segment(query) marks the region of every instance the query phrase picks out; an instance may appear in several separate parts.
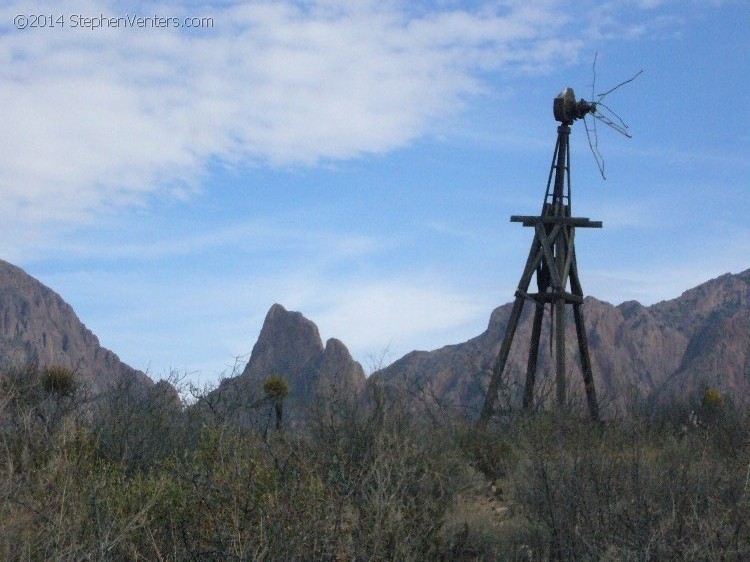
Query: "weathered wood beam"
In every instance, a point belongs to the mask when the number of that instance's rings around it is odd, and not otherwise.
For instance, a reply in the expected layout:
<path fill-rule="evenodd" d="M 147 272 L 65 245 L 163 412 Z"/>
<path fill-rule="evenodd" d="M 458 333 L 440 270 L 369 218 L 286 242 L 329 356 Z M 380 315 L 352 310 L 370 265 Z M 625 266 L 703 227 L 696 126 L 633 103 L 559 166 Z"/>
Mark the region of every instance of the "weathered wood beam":
<path fill-rule="evenodd" d="M 529 410 L 533 403 L 533 395 L 535 383 L 538 355 L 540 340 L 542 323 L 544 314 L 544 305 L 537 303 L 534 316 L 532 330 L 531 340 L 527 366 L 526 376 L 523 399 L 523 410 Z"/>
<path fill-rule="evenodd" d="M 562 290 L 563 288 L 559 272 L 555 266 L 555 262 L 552 250 L 546 233 L 541 223 L 537 223 L 535 226 L 536 235 L 542 247 L 549 270 L 553 287 L 558 290 Z"/>
<path fill-rule="evenodd" d="M 537 223 L 548 224 L 556 224 L 568 226 L 572 226 L 586 228 L 602 228 L 603 224 L 602 221 L 593 221 L 588 218 L 580 217 L 550 216 L 528 216 L 512 215 L 509 221 L 522 223 L 523 227 L 534 227 Z"/>

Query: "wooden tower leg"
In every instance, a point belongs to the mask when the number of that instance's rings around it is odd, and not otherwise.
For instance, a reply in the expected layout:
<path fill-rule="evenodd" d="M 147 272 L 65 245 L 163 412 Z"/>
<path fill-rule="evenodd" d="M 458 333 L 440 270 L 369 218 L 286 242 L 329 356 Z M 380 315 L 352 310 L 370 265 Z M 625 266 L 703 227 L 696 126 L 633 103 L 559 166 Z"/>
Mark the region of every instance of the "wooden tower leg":
<path fill-rule="evenodd" d="M 487 395 L 477 424 L 481 428 L 485 427 L 494 410 L 494 406 L 499 388 L 502 374 L 505 368 L 511 346 L 524 304 L 524 297 L 518 295 L 515 300 L 508 323 L 498 357 L 493 367 L 492 376 L 488 388 Z"/>
<path fill-rule="evenodd" d="M 535 307 L 530 347 L 527 367 L 523 401 L 523 410 L 529 410 L 533 403 L 533 397 L 540 339 L 544 312 L 544 304 L 537 303 Z"/>
<path fill-rule="evenodd" d="M 593 373 L 588 344 L 583 312 L 583 308 L 581 304 L 573 303 L 573 309 L 582 368 L 590 418 L 596 422 L 599 418 L 599 413 L 598 402 L 593 377 Z M 573 255 L 571 263 L 571 269 L 570 280 L 572 293 L 577 296 L 583 298 L 583 293 L 578 274 L 575 251 L 573 248 Z"/>
<path fill-rule="evenodd" d="M 574 303 L 573 307 L 579 350 L 580 355 L 586 394 L 590 418 L 596 422 L 599 418 L 598 405 L 595 388 L 593 381 L 593 376 L 583 315 L 582 305 Z"/>
<path fill-rule="evenodd" d="M 566 379 L 565 340 L 565 302 L 562 298 L 554 303 L 556 317 L 555 321 L 556 363 L 556 390 L 558 406 L 562 409 L 566 403 Z"/>
<path fill-rule="evenodd" d="M 554 303 L 555 315 L 556 371 L 556 390 L 558 407 L 562 410 L 566 407 L 566 351 L 565 347 L 566 301 L 564 294 L 566 282 L 566 274 L 565 269 L 570 253 L 568 246 L 571 239 L 569 235 L 571 228 L 564 225 L 554 242 L 555 251 L 554 264 L 558 278 L 553 287 L 558 296 Z M 556 190 L 558 189 L 557 182 L 563 183 L 562 175 L 565 169 L 558 163 L 557 171 Z M 563 142 L 560 149 L 562 161 L 563 163 L 566 154 L 567 142 Z M 560 194 L 560 204 L 562 204 L 562 195 Z M 559 191 L 562 193 L 562 184 Z"/>
<path fill-rule="evenodd" d="M 516 292 L 516 296 L 501 347 L 496 361 L 493 368 L 487 394 L 477 424 L 481 428 L 485 427 L 494 410 L 502 375 L 506 365 L 512 343 L 522 311 L 527 290 L 541 258 L 541 244 L 539 237 L 535 234 L 524 270 Z"/>

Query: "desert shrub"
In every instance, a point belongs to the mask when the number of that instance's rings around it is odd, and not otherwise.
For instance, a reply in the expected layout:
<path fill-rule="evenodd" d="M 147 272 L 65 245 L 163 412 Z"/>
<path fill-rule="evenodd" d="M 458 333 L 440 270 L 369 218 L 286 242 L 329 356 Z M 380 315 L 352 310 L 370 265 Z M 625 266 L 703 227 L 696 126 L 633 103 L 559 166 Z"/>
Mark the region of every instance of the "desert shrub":
<path fill-rule="evenodd" d="M 276 420 L 275 426 L 277 430 L 281 429 L 283 421 L 283 401 L 289 394 L 289 388 L 288 384 L 284 378 L 278 375 L 271 375 L 263 381 L 263 390 L 266 398 L 273 406 L 275 412 Z"/>
<path fill-rule="evenodd" d="M 52 366 L 44 369 L 41 373 L 41 382 L 43 387 L 47 392 L 57 394 L 63 396 L 69 396 L 74 392 L 76 384 L 73 371 L 69 368 L 58 366 Z"/>
<path fill-rule="evenodd" d="M 414 420 L 406 403 L 385 399 L 385 393 L 375 392 L 367 408 L 362 408 L 360 402 L 341 396 L 330 396 L 329 407 L 318 410 L 311 420 L 310 450 L 324 483 L 331 491 L 335 509 L 335 527 L 348 535 L 344 551 L 346 559 L 381 560 L 417 560 L 436 559 L 444 549 L 442 528 L 461 491 L 469 484 L 470 472 L 452 435 L 427 423 Z"/>
<path fill-rule="evenodd" d="M 742 558 L 750 553 L 749 537 L 746 522 L 749 518 L 746 473 L 750 456 L 747 445 L 729 457 L 713 442 L 710 431 L 697 431 L 688 435 L 658 434 L 636 422 L 609 427 L 579 425 L 572 427 L 568 420 L 557 420 L 558 428 L 551 427 L 542 420 L 535 420 L 527 429 L 516 471 L 512 477 L 512 499 L 535 533 L 536 544 L 529 544 L 527 535 L 516 539 L 530 546 L 534 559 L 588 560 L 611 559 L 645 560 Z"/>
<path fill-rule="evenodd" d="M 33 363 L 22 367 L 10 367 L 0 372 L 0 452 L 0 466 L 15 470 L 23 470 L 27 468 L 44 464 L 52 448 L 58 433 L 64 433 L 77 423 L 86 424 L 86 407 L 88 398 L 84 390 L 79 385 L 65 386 L 65 392 L 58 392 L 50 390 L 52 386 L 47 371 L 40 371 Z M 62 380 L 67 380 L 72 373 L 65 369 L 53 369 L 53 377 L 57 385 Z"/>
<path fill-rule="evenodd" d="M 329 394 L 306 420 L 305 432 L 266 432 L 214 420 L 184 407 L 166 387 L 137 392 L 122 386 L 101 397 L 93 414 L 78 398 L 79 388 L 69 395 L 49 390 L 37 368 L 0 375 L 0 559 L 15 560 L 564 560 L 737 560 L 750 558 L 750 419 L 725 397 L 713 421 L 683 428 L 677 416 L 662 425 L 653 423 L 656 412 L 643 410 L 643 417 L 596 425 L 566 413 L 547 412 L 510 418 L 508 423 L 480 432 L 446 416 L 416 418 L 407 403 L 378 394 L 365 406 L 353 393 Z"/>
<path fill-rule="evenodd" d="M 716 410 L 720 409 L 723 405 L 724 401 L 722 396 L 719 390 L 715 388 L 707 388 L 703 395 L 702 402 L 702 409 L 707 410 Z"/>
<path fill-rule="evenodd" d="M 277 400 L 286 398 L 289 394 L 289 387 L 285 379 L 278 375 L 271 375 L 264 380 L 263 385 L 263 389 L 266 396 L 271 400 Z"/>
<path fill-rule="evenodd" d="M 162 499 L 151 511 L 155 546 L 144 544 L 139 552 L 152 558 L 169 551 L 177 559 L 222 560 L 245 560 L 265 557 L 272 560 L 333 559 L 341 537 L 336 535 L 331 524 L 332 501 L 319 476 L 300 454 L 304 444 L 287 441 L 283 435 L 275 436 L 264 442 L 259 436 L 240 432 L 229 426 L 210 425 L 203 428 L 197 448 L 183 457 L 177 457 L 165 464 L 159 474 L 166 479 Z"/>
<path fill-rule="evenodd" d="M 515 464 L 514 451 L 509 435 L 501 435 L 486 428 L 479 428 L 475 426 L 461 426 L 456 435 L 458 443 L 464 456 L 473 467 L 485 475 L 491 482 L 506 476 L 509 469 Z"/>
<path fill-rule="evenodd" d="M 180 450 L 193 445 L 198 433 L 183 409 L 179 398 L 167 382 L 160 382 L 149 388 L 143 388 L 138 381 L 124 377 L 99 396 L 96 402 L 94 429 L 100 454 L 111 461 L 121 463 L 130 471 L 147 470 Z"/>

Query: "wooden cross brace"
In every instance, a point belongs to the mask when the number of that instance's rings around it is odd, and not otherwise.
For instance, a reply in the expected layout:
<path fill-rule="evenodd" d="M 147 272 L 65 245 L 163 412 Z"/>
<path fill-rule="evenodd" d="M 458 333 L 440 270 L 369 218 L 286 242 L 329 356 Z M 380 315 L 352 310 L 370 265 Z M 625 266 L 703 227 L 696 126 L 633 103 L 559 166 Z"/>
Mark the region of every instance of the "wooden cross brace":
<path fill-rule="evenodd" d="M 493 412 L 499 386 L 525 301 L 533 301 L 535 308 L 523 400 L 524 410 L 532 406 L 541 329 L 546 303 L 551 303 L 555 322 L 556 393 L 559 406 L 564 407 L 566 400 L 565 359 L 565 304 L 572 304 L 590 418 L 597 420 L 599 415 L 582 309 L 583 294 L 578 274 L 574 243 L 576 227 L 591 228 L 602 228 L 601 221 L 565 216 L 567 209 L 546 204 L 541 216 L 512 216 L 510 221 L 522 223 L 526 227 L 534 227 L 535 234 L 523 273 L 515 294 L 515 299 L 499 354 L 493 368 L 487 396 L 479 420 L 480 426 L 485 426 Z M 538 293 L 529 293 L 528 288 L 535 273 L 537 279 Z M 566 291 L 569 281 L 572 291 Z"/>

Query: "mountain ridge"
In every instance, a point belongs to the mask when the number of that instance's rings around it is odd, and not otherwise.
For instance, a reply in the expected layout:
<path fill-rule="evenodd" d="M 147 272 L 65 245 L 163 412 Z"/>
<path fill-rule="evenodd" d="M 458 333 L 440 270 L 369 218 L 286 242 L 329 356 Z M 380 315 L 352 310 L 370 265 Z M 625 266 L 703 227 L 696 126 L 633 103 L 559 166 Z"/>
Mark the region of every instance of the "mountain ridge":
<path fill-rule="evenodd" d="M 683 399 L 697 396 L 710 386 L 742 405 L 750 404 L 750 269 L 737 274 L 727 273 L 684 291 L 680 296 L 647 306 L 628 300 L 616 306 L 588 295 L 583 303 L 596 388 L 602 401 L 615 413 L 625 411 L 632 399 Z M 251 423 L 251 414 L 236 414 L 241 409 L 263 402 L 262 382 L 273 374 L 284 376 L 290 388 L 287 413 L 291 425 L 300 425 L 312 406 L 334 392 L 360 396 L 378 383 L 420 391 L 445 405 L 474 413 L 479 409 L 506 328 L 512 304 L 507 302 L 491 311 L 485 331 L 468 340 L 429 351 L 414 350 L 368 377 L 342 341 L 333 337 L 323 343 L 316 325 L 299 312 L 286 310 L 280 303 L 270 307 L 247 364 L 240 375 L 223 380 L 212 394 L 224 410 L 243 423 Z M 82 323 L 73 310 L 58 294 L 12 264 L 0 260 L 0 363 L 4 366 L 35 364 L 42 367 L 58 364 L 72 369 L 98 393 L 120 380 L 131 379 L 146 387 L 154 384 L 146 375 L 124 364 L 113 352 L 102 347 L 94 334 Z M 514 403 L 519 405 L 527 358 L 533 306 L 524 307 L 506 368 L 504 392 Z M 549 340 L 549 323 L 544 323 L 538 363 L 539 402 L 544 402 L 552 384 L 553 360 Z M 582 380 L 572 317 L 567 324 L 568 383 L 573 395 L 581 395 Z"/>
<path fill-rule="evenodd" d="M 685 291 L 678 297 L 647 306 L 634 301 L 626 301 L 616 306 L 591 296 L 585 297 L 584 312 L 596 387 L 600 397 L 614 413 L 626 411 L 633 399 L 693 399 L 709 386 L 745 406 L 750 399 L 750 269 L 737 274 L 725 274 Z M 411 352 L 372 376 L 387 383 L 427 387 L 428 393 L 457 408 L 477 410 L 481 404 L 493 364 L 503 337 L 512 305 L 508 303 L 493 309 L 485 332 L 465 342 L 442 347 L 433 351 Z M 531 330 L 532 306 L 525 306 L 511 349 L 505 377 L 514 403 L 519 404 L 525 373 Z M 567 322 L 566 345 L 568 353 L 568 385 L 582 397 L 582 382 L 573 322 Z M 539 355 L 538 376 L 547 393 L 552 383 L 553 362 L 550 350 L 543 343 Z M 549 327 L 546 322 L 542 332 L 542 342 L 549 341 Z"/>
<path fill-rule="evenodd" d="M 95 395 L 124 380 L 132 382 L 139 386 L 149 387 L 155 384 L 147 375 L 123 363 L 115 353 L 101 346 L 97 337 L 80 320 L 73 309 L 60 295 L 18 267 L 0 259 L 0 363 L 4 367 L 18 367 L 32 364 L 39 367 L 60 366 L 71 369 L 80 382 L 86 383 Z"/>

